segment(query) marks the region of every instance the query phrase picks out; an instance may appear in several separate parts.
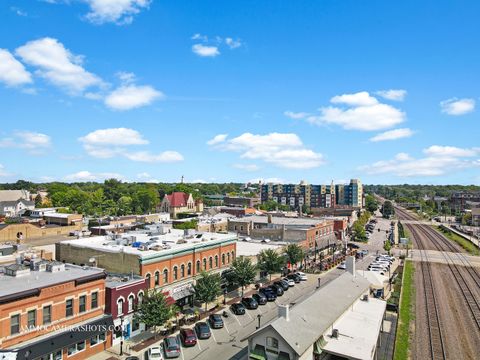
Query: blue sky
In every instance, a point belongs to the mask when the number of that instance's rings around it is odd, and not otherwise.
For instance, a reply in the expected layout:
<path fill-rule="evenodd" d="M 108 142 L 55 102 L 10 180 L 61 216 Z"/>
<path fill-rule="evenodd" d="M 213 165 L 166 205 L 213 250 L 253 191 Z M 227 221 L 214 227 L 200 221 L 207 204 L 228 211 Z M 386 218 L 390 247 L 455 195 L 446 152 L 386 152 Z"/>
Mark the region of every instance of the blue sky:
<path fill-rule="evenodd" d="M 480 154 L 478 112 L 480 73 L 478 1 L 247 1 L 212 1 L 122 0 L 115 3 L 105 0 L 2 0 L 0 10 L 0 183 L 18 179 L 75 181 L 100 180 L 113 176 L 128 181 L 178 181 L 183 174 L 187 181 L 242 182 L 257 179 L 322 183 L 358 177 L 366 183 L 480 184 Z"/>

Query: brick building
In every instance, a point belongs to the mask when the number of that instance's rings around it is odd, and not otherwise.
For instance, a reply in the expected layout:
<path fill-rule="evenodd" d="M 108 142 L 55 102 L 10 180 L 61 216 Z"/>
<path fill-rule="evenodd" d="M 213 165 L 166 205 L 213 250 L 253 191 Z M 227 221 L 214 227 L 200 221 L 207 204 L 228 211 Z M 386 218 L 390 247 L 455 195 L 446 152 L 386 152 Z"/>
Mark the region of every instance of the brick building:
<path fill-rule="evenodd" d="M 104 314 L 105 302 L 105 272 L 101 269 L 40 260 L 36 261 L 12 264 L 4 267 L 0 279 L 0 352 L 9 352 L 12 358 L 23 359 L 85 359 L 110 347 L 111 343 L 112 317 Z M 77 326 L 82 326 L 82 331 L 74 330 Z"/>
<path fill-rule="evenodd" d="M 160 211 L 167 213 L 169 213 L 172 218 L 177 218 L 179 214 L 183 214 L 194 213 L 203 211 L 203 203 L 201 199 L 194 200 L 193 195 L 182 192 L 173 192 L 172 194 L 168 194 L 164 196 L 160 205 Z"/>
<path fill-rule="evenodd" d="M 109 272 L 139 275 L 146 279 L 147 287 L 152 288 L 160 288 L 180 307 L 193 304 L 193 286 L 195 278 L 202 270 L 211 271 L 220 271 L 229 267 L 236 255 L 236 245 L 237 235 L 230 233 L 199 233 L 160 227 L 156 231 L 134 232 L 118 235 L 114 237 L 100 236 L 75 240 L 67 240 L 56 244 L 56 258 L 78 264 L 88 264 L 92 259 L 94 265 L 104 268 Z"/>

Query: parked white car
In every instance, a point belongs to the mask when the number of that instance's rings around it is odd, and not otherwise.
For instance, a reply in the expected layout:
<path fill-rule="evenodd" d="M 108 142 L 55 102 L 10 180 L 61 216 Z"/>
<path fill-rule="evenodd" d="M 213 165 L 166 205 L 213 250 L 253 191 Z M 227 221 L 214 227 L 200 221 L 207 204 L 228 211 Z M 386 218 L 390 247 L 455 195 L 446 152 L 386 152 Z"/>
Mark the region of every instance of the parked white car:
<path fill-rule="evenodd" d="M 157 346 L 153 347 L 150 347 L 147 352 L 147 359 L 150 360 L 164 360 L 163 357 L 161 348 Z"/>
<path fill-rule="evenodd" d="M 307 275 L 305 273 L 301 272 L 297 272 L 296 274 L 300 277 L 300 280 L 305 281 L 307 281 Z"/>

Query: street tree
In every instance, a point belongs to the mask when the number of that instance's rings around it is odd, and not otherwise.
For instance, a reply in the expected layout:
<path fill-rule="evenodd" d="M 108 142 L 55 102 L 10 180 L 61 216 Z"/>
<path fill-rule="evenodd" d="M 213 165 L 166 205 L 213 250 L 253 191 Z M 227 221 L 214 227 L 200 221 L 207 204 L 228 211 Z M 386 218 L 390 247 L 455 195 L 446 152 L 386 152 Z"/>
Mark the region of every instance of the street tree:
<path fill-rule="evenodd" d="M 138 307 L 136 312 L 136 316 L 139 322 L 144 323 L 148 327 L 154 327 L 156 334 L 157 327 L 164 325 L 171 316 L 172 312 L 170 307 L 167 303 L 165 297 L 161 291 L 151 290 L 146 293 L 141 303 Z"/>
<path fill-rule="evenodd" d="M 303 248 L 297 244 L 290 244 L 286 246 L 284 250 L 284 254 L 288 261 L 292 266 L 296 265 L 304 259 L 305 255 Z"/>
<path fill-rule="evenodd" d="M 232 263 L 231 267 L 232 273 L 232 279 L 234 283 L 241 287 L 242 291 L 242 298 L 243 296 L 245 287 L 254 282 L 256 274 L 256 266 L 252 262 L 250 258 L 242 257 L 237 257 Z"/>
<path fill-rule="evenodd" d="M 373 196 L 369 194 L 365 196 L 365 207 L 370 213 L 374 214 L 375 212 L 378 208 L 378 203 L 374 196 Z"/>
<path fill-rule="evenodd" d="M 221 292 L 221 278 L 219 274 L 202 271 L 200 278 L 198 278 L 194 286 L 195 294 L 195 298 L 202 303 L 205 304 L 205 312 L 207 310 L 208 303 L 213 302 Z"/>
<path fill-rule="evenodd" d="M 388 200 L 386 200 L 383 205 L 382 210 L 383 217 L 387 218 L 394 214 L 394 208 L 392 202 Z"/>
<path fill-rule="evenodd" d="M 285 261 L 283 257 L 274 250 L 272 249 L 265 249 L 260 252 L 257 256 L 259 269 L 269 274 L 270 280 L 273 273 L 279 273 L 284 265 Z"/>

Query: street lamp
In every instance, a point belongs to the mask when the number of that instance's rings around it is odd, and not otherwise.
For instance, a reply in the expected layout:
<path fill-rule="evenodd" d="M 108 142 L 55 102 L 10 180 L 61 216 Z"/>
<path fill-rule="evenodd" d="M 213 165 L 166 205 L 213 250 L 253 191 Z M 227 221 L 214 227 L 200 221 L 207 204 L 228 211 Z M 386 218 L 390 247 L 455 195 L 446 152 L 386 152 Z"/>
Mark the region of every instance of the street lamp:
<path fill-rule="evenodd" d="M 121 334 L 120 349 L 120 356 L 124 355 L 123 354 L 123 339 L 124 335 L 123 324 L 124 319 L 123 314 L 120 318 L 121 322 L 120 327 Z"/>
<path fill-rule="evenodd" d="M 257 329 L 259 329 L 261 326 L 261 319 L 262 315 L 260 314 L 257 315 L 258 323 Z"/>
<path fill-rule="evenodd" d="M 223 302 L 224 305 L 226 305 L 226 298 L 227 292 L 227 288 L 224 288 L 223 293 L 224 297 Z"/>

